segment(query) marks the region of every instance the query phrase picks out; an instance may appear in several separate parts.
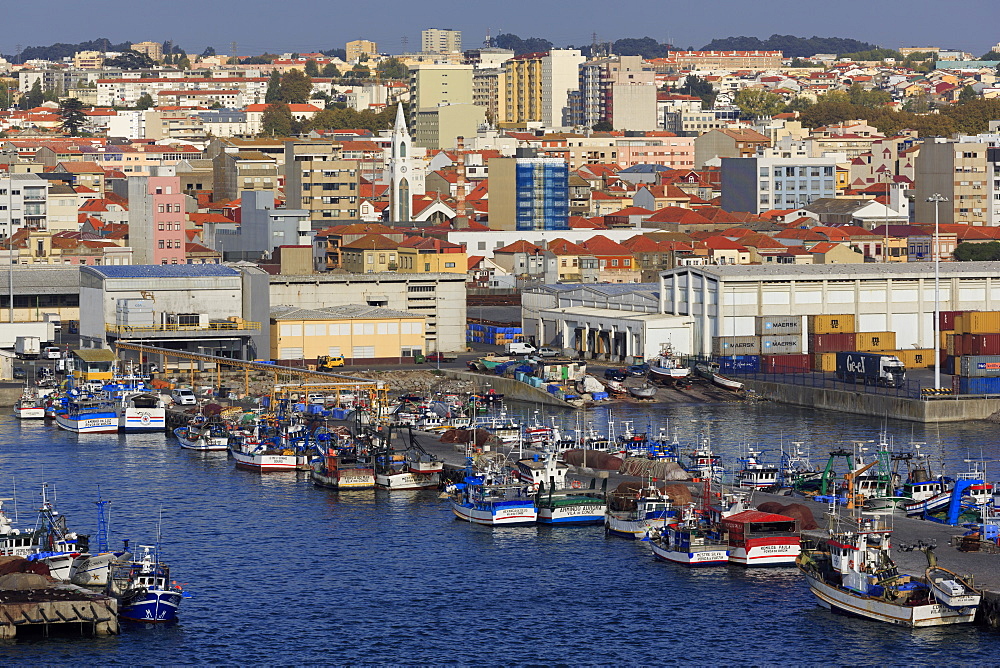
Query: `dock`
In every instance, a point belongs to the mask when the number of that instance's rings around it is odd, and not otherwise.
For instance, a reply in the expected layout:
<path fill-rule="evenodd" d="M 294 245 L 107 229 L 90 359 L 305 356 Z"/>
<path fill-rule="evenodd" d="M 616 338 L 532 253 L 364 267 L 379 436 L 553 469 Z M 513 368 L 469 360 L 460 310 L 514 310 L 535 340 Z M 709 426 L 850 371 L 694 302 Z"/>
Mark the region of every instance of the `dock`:
<path fill-rule="evenodd" d="M 9 639 L 21 636 L 102 636 L 119 634 L 116 600 L 73 585 L 55 585 L 45 576 L 22 573 L 14 573 L 0 577 L 0 638 Z"/>

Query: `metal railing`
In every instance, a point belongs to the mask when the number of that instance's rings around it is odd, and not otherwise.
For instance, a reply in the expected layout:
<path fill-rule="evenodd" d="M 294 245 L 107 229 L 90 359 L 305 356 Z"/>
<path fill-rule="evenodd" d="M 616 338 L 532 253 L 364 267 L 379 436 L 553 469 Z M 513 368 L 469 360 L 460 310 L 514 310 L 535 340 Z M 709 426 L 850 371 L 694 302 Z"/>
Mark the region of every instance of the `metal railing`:
<path fill-rule="evenodd" d="M 135 325 L 131 326 L 107 325 L 105 330 L 112 334 L 133 336 L 145 333 L 168 332 L 228 331 L 249 330 L 260 330 L 262 324 L 258 322 L 241 321 L 239 322 L 218 322 L 210 323 L 206 326 L 169 323 L 154 325 Z"/>

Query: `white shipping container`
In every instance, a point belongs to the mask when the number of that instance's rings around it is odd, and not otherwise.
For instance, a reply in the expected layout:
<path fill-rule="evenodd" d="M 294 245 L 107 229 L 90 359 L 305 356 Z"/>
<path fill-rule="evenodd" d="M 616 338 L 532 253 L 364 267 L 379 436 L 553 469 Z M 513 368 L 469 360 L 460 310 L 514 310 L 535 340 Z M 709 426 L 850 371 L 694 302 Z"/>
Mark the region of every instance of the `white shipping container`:
<path fill-rule="evenodd" d="M 713 342 L 712 351 L 714 355 L 721 356 L 756 355 L 760 355 L 760 338 L 756 336 L 731 336 L 727 337 L 713 337 Z"/>
<path fill-rule="evenodd" d="M 755 319 L 755 333 L 759 336 L 766 336 L 798 335 L 802 334 L 802 316 L 757 316 Z"/>
<path fill-rule="evenodd" d="M 761 336 L 761 354 L 765 355 L 786 354 L 800 354 L 802 351 L 802 337 L 794 335 L 775 336 L 772 335 L 768 336 Z"/>

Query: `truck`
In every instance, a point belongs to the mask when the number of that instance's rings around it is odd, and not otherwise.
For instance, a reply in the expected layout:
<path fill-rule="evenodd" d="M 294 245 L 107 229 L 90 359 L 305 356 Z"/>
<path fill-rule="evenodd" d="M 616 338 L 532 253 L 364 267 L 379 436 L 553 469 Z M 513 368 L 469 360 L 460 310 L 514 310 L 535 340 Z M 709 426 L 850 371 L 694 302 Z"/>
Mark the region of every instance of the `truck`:
<path fill-rule="evenodd" d="M 14 349 L 17 336 L 31 336 L 36 337 L 44 344 L 50 344 L 55 342 L 55 336 L 54 323 L 41 321 L 33 322 L 0 322 L 0 348 Z"/>
<path fill-rule="evenodd" d="M 59 314 L 51 312 L 47 312 L 42 314 L 43 321 L 48 323 L 52 323 L 53 329 L 57 332 L 61 330 L 61 318 Z"/>
<path fill-rule="evenodd" d="M 41 342 L 39 337 L 33 336 L 16 336 L 14 347 L 16 356 L 22 359 L 37 359 L 41 352 Z"/>
<path fill-rule="evenodd" d="M 905 380 L 905 366 L 896 356 L 877 353 L 847 352 L 838 352 L 836 362 L 836 377 L 840 380 L 850 383 L 862 382 L 866 385 L 876 385 L 888 387 L 899 387 Z"/>
<path fill-rule="evenodd" d="M 508 355 L 512 354 L 519 355 L 528 355 L 536 352 L 535 346 L 522 341 L 514 341 L 506 344 L 505 351 Z"/>

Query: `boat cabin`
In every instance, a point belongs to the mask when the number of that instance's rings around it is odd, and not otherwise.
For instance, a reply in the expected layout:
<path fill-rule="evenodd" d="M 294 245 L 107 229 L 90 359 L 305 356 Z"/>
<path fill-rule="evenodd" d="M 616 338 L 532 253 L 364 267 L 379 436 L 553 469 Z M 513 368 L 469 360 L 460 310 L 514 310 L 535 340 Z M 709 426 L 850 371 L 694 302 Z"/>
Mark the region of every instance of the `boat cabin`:
<path fill-rule="evenodd" d="M 118 360 L 116 356 L 110 349 L 79 349 L 71 352 L 73 363 L 73 377 L 76 384 L 97 381 L 111 381 L 113 374 L 113 369 Z"/>
<path fill-rule="evenodd" d="M 748 510 L 723 518 L 721 522 L 728 532 L 730 547 L 746 547 L 749 541 L 757 539 L 799 537 L 798 520 L 787 516 L 754 510 Z"/>

